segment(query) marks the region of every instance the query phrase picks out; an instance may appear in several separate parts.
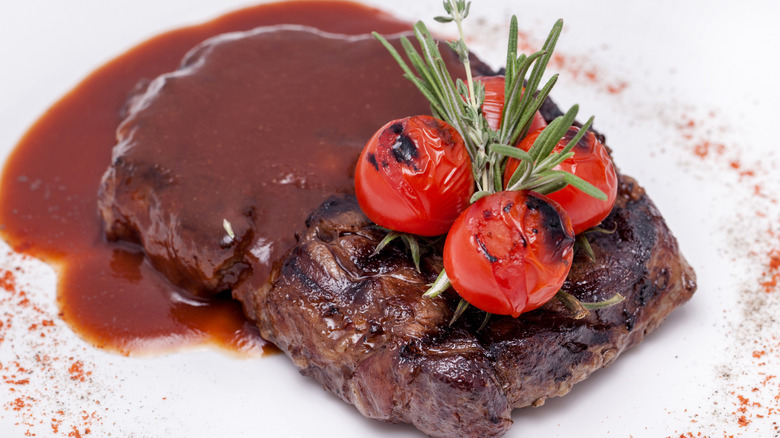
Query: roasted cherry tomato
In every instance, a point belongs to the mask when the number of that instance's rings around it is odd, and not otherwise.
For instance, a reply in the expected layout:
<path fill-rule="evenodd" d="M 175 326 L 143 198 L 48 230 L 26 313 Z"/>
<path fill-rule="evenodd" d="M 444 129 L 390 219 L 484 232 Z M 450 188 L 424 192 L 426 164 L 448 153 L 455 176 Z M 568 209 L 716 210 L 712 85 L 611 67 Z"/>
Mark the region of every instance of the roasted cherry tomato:
<path fill-rule="evenodd" d="M 355 173 L 355 184 L 357 199 L 364 213 L 378 225 L 397 231 L 426 236 L 444 235 L 458 216 L 468 205 L 474 189 L 471 160 L 461 136 L 453 127 L 442 121 L 429 116 L 416 116 L 392 121 L 377 131 L 364 148 L 358 160 Z"/>
<path fill-rule="evenodd" d="M 578 234 L 599 224 L 610 212 L 615 204 L 617 189 L 617 178 L 613 163 L 606 149 L 592 132 L 587 132 L 573 148 L 574 156 L 564 161 L 557 168 L 571 173 L 583 179 L 607 194 L 607 200 L 602 201 L 585 194 L 578 189 L 570 185 L 547 196 L 562 206 L 571 218 L 575 233 Z M 538 130 L 526 136 L 518 146 L 525 151 L 529 150 L 542 130 Z M 577 133 L 579 128 L 571 127 L 560 142 L 556 146 L 554 150 L 561 151 Z M 510 159 L 507 164 L 504 176 L 505 187 L 519 164 L 517 159 Z"/>
<path fill-rule="evenodd" d="M 566 213 L 559 205 L 540 194 L 526 191 L 505 191 L 486 196 L 478 200 L 460 215 L 448 233 L 443 254 L 445 270 L 455 291 L 469 303 L 480 309 L 490 313 L 517 316 L 524 312 L 537 308 L 553 297 L 560 288 L 569 272 L 573 256 L 574 235 L 570 219 Z"/>
<path fill-rule="evenodd" d="M 497 131 L 501 125 L 502 119 L 502 115 L 505 99 L 505 78 L 502 76 L 487 76 L 474 78 L 484 84 L 485 90 L 485 97 L 482 108 L 483 114 L 487 121 L 490 128 Z M 538 110 L 535 114 L 528 132 L 533 132 L 548 125 L 545 120 Z"/>

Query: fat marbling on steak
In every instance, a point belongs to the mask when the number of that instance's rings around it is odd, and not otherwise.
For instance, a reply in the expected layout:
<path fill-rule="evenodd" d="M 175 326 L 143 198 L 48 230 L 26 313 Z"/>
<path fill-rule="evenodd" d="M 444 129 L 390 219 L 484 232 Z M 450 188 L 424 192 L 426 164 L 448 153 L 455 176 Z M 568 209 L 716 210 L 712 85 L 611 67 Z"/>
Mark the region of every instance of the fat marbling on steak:
<path fill-rule="evenodd" d="M 494 316 L 482 330 L 483 312 L 471 310 L 450 327 L 449 322 L 459 299 L 451 292 L 435 300 L 421 297 L 442 264 L 436 256 L 424 258 L 422 274 L 417 272 L 402 248 L 391 247 L 371 256 L 383 235 L 362 213 L 353 198 L 330 199 L 311 215 L 300 241 L 274 269 L 271 284 L 241 298 L 249 316 L 258 323 L 262 335 L 288 354 L 302 373 L 312 377 L 368 417 L 386 421 L 410 423 L 433 437 L 490 437 L 503 435 L 512 424 L 511 411 L 515 408 L 541 405 L 547 398 L 564 395 L 576 383 L 615 360 L 618 355 L 653 331 L 674 308 L 688 300 L 696 289 L 695 274 L 678 251 L 677 243 L 653 203 L 634 179 L 620 175 L 617 204 L 603 225 L 617 231 L 588 235 L 597 261 L 577 255 L 563 290 L 586 302 L 604 300 L 619 292 L 626 298 L 621 304 L 594 312 L 579 320 L 555 300 L 518 318 Z"/>

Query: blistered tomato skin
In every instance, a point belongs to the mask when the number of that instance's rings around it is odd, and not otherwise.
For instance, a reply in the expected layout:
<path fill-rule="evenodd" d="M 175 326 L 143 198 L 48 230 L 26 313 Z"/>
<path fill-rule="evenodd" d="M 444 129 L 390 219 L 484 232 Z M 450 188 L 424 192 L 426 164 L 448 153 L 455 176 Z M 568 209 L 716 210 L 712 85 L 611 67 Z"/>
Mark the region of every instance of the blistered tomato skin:
<path fill-rule="evenodd" d="M 375 133 L 365 146 L 357 162 L 355 174 L 356 196 L 363 212 L 378 225 L 397 231 L 425 236 L 444 235 L 458 216 L 468 205 L 474 189 L 471 161 L 461 136 L 454 128 L 442 121 L 429 116 L 414 116 L 389 122 Z"/>
<path fill-rule="evenodd" d="M 603 144 L 598 140 L 592 132 L 587 132 L 583 137 L 572 149 L 574 156 L 561 163 L 556 169 L 567 171 L 583 179 L 598 188 L 607 195 L 607 200 L 603 201 L 592 197 L 570 185 L 560 190 L 546 195 L 551 199 L 555 201 L 563 207 L 572 219 L 575 235 L 600 224 L 610 213 L 615 203 L 617 191 L 617 176 L 612 160 Z M 576 127 L 571 127 L 553 150 L 557 152 L 563 149 L 580 130 Z M 542 130 L 538 130 L 525 137 L 518 147 L 524 150 L 528 151 Z M 505 187 L 520 162 L 514 159 L 510 159 L 507 163 L 504 176 Z"/>
<path fill-rule="evenodd" d="M 570 221 L 564 210 L 553 201 L 537 193 L 524 191 L 504 191 L 481 198 L 460 215 L 453 225 L 446 239 L 443 256 L 445 270 L 455 291 L 473 306 L 490 313 L 517 317 L 522 313 L 538 308 L 554 296 L 565 280 L 571 267 L 573 256 L 574 235 Z"/>
<path fill-rule="evenodd" d="M 474 79 L 484 84 L 485 90 L 485 97 L 482 108 L 484 117 L 487 121 L 490 128 L 496 131 L 500 128 L 502 120 L 502 115 L 505 99 L 505 78 L 502 76 L 483 76 Z M 528 132 L 533 132 L 540 128 L 544 128 L 548 124 L 538 110 L 534 115 Z"/>

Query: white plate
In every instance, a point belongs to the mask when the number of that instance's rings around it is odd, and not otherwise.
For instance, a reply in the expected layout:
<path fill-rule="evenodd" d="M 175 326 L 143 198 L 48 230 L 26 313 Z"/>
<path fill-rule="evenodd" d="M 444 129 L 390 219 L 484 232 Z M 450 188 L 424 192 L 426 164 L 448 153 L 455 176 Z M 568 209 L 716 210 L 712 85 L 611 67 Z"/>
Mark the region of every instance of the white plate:
<path fill-rule="evenodd" d="M 641 345 L 573 389 L 572 393 L 537 409 L 517 410 L 509 437 L 629 436 L 648 437 L 692 435 L 778 436 L 769 409 L 779 409 L 780 378 L 768 377 L 780 374 L 780 323 L 769 318 L 780 310 L 780 290 L 762 291 L 762 272 L 770 272 L 768 251 L 780 244 L 778 215 L 777 136 L 772 130 L 780 98 L 774 53 L 780 45 L 780 33 L 773 22 L 780 14 L 780 3 L 755 0 L 737 2 L 587 2 L 571 1 L 524 3 L 526 11 L 507 0 L 475 3 L 466 27 L 473 37 L 472 49 L 495 65 L 501 65 L 508 15 L 515 11 L 531 42 L 540 40 L 557 17 L 567 22 L 559 47 L 564 63 L 553 96 L 564 106 L 579 102 L 583 114 L 596 114 L 596 127 L 606 133 L 619 168 L 640 179 L 663 213 L 699 276 L 699 292 Z M 17 283 L 37 307 L 18 307 L 18 299 L 1 290 L 0 311 L 6 337 L 0 344 L 0 436 L 63 436 L 89 428 L 92 436 L 164 436 L 181 437 L 318 436 L 323 437 L 416 436 L 414 428 L 369 421 L 311 381 L 300 376 L 285 356 L 241 360 L 217 351 L 204 350 L 147 358 L 127 358 L 99 351 L 79 340 L 56 316 L 54 273 L 40 263 L 11 254 L 0 259 L 0 269 L 17 271 Z M 28 128 L 53 103 L 93 69 L 141 41 L 167 29 L 202 21 L 247 4 L 237 0 L 107 2 L 95 0 L 0 2 L 0 150 L 3 158 Z M 402 17 L 429 19 L 439 12 L 440 2 L 392 1 L 392 10 Z M 46 317 L 54 321 L 43 339 L 29 325 Z M 704 141 L 725 145 L 721 155 L 712 146 L 705 158 L 696 156 Z M 752 169 L 755 176 L 738 172 Z"/>

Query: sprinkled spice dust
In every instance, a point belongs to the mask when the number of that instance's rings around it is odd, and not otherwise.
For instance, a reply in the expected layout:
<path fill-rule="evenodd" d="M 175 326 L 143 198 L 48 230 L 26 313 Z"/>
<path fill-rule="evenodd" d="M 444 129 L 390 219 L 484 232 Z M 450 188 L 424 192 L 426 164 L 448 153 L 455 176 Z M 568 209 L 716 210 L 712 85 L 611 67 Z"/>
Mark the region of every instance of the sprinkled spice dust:
<path fill-rule="evenodd" d="M 559 73 L 561 78 L 556 87 L 564 83 L 594 88 L 598 91 L 610 96 L 622 95 L 630 86 L 629 81 L 619 77 L 614 73 L 605 69 L 589 55 L 566 53 L 557 47 L 548 65 L 548 71 Z M 496 45 L 495 35 L 505 35 L 507 31 L 506 23 L 509 19 L 496 22 L 474 17 L 476 21 L 472 23 L 479 31 L 466 34 L 466 42 L 484 60 L 491 59 L 500 59 L 503 64 L 506 57 L 504 41 Z M 533 32 L 522 30 L 522 23 L 518 32 L 518 53 L 533 53 L 539 50 L 543 46 L 544 40 L 539 36 L 545 36 L 549 28 L 540 28 Z M 442 30 L 441 35 L 448 35 L 452 39 L 451 30 L 446 25 L 440 26 L 432 24 L 433 28 Z M 607 50 L 608 46 L 601 46 L 599 50 Z M 566 38 L 565 34 L 562 39 Z"/>
<path fill-rule="evenodd" d="M 607 71 L 595 61 L 593 57 L 587 55 L 571 54 L 556 50 L 551 58 L 548 68 L 565 76 L 565 81 L 596 88 L 599 91 L 611 95 L 620 95 L 629 87 L 629 81 L 617 78 L 614 73 Z M 518 50 L 524 53 L 532 53 L 538 50 L 542 45 L 543 41 L 538 40 L 536 36 L 523 32 L 518 32 Z"/>
<path fill-rule="evenodd" d="M 720 252 L 733 266 L 734 290 L 701 290 L 696 294 L 716 294 L 724 317 L 716 331 L 723 334 L 724 359 L 704 361 L 717 377 L 716 381 L 704 383 L 710 395 L 681 411 L 668 410 L 673 425 L 690 424 L 685 430 L 676 430 L 668 437 L 780 437 L 780 340 L 777 336 L 780 332 L 780 203 L 780 157 L 772 151 L 757 156 L 755 145 L 745 143 L 745 134 L 722 109 L 704 109 L 677 101 L 675 96 L 642 96 L 631 92 L 630 82 L 597 66 L 598 59 L 559 52 L 552 59 L 551 68 L 571 77 L 580 88 L 589 88 L 599 94 L 618 116 L 611 123 L 621 120 L 628 125 L 658 128 L 659 137 L 643 142 L 653 150 L 644 153 L 651 159 L 662 156 L 664 166 L 678 167 L 668 174 L 684 173 L 697 184 L 689 190 L 708 196 L 707 188 L 720 186 L 725 194 L 713 210 L 703 213 L 714 218 L 715 238 Z M 538 47 L 539 42 L 522 33 L 519 37 L 521 47 L 527 50 Z M 653 184 L 654 175 L 635 175 L 643 182 Z M 630 158 L 620 145 L 614 144 L 620 158 Z M 684 254 L 695 253 L 691 248 L 682 247 Z M 679 192 L 679 186 L 666 182 L 674 185 L 672 191 Z"/>
<path fill-rule="evenodd" d="M 696 406 L 691 406 L 679 412 L 668 410 L 679 430 L 666 432 L 670 438 L 780 436 L 777 417 L 780 412 L 780 341 L 774 334 L 779 333 L 780 297 L 780 216 L 777 203 L 778 185 L 778 158 L 770 155 L 759 161 L 744 152 L 737 130 L 721 112 L 667 101 L 657 107 L 633 98 L 631 83 L 602 68 L 588 56 L 558 53 L 552 61 L 551 69 L 561 71 L 581 86 L 592 88 L 608 97 L 620 97 L 622 102 L 616 102 L 628 116 L 640 119 L 650 118 L 668 130 L 668 136 L 654 142 L 661 146 L 649 154 L 668 154 L 678 160 L 675 171 L 688 173 L 703 184 L 722 184 L 735 195 L 726 204 L 741 207 L 719 216 L 722 241 L 735 265 L 742 285 L 736 302 L 724 302 L 724 331 L 723 347 L 731 360 L 724 362 L 705 362 L 705 366 L 716 368 L 718 377 L 711 385 L 711 393 Z M 0 371 L 2 382 L 4 417 L 13 419 L 26 430 L 26 436 L 97 436 L 102 425 L 100 388 L 96 387 L 95 377 L 99 372 L 79 347 L 62 344 L 64 326 L 56 316 L 56 309 L 40 304 L 53 301 L 52 296 L 28 298 L 25 287 L 17 287 L 14 272 L 0 269 Z M 91 394 L 74 407 L 41 404 L 56 391 Z M 522 33 L 519 37 L 521 50 L 535 51 L 542 43 Z M 697 294 L 720 294 L 721 290 L 700 290 Z M 491 28 L 480 34 L 492 39 Z M 16 266 L 19 262 L 6 262 L 0 266 Z"/>
<path fill-rule="evenodd" d="M 641 140 L 638 144 L 649 147 L 647 158 L 661 160 L 671 174 L 682 173 L 693 179 L 696 191 L 720 185 L 728 195 L 716 209 L 705 214 L 716 218 L 713 225 L 718 231 L 720 251 L 732 264 L 738 290 L 700 290 L 697 294 L 724 295 L 717 312 L 724 312 L 724 318 L 716 330 L 723 335 L 724 360 L 704 360 L 717 379 L 703 383 L 709 394 L 682 411 L 668 409 L 671 428 L 689 424 L 684 430 L 674 430 L 668 437 L 780 437 L 780 345 L 777 338 L 766 335 L 780 332 L 780 210 L 778 202 L 780 191 L 780 158 L 772 152 L 758 156 L 747 152 L 756 145 L 744 144 L 744 134 L 721 109 L 703 108 L 679 102 L 673 95 L 646 96 L 634 92 L 629 81 L 601 66 L 595 57 L 565 53 L 558 48 L 550 64 L 550 70 L 558 72 L 578 88 L 596 94 L 615 115 L 605 126 L 623 123 L 629 126 L 640 126 L 658 134 L 655 138 Z M 518 37 L 520 51 L 535 51 L 542 43 L 529 34 L 521 32 Z M 638 141 L 632 137 L 627 145 L 613 144 L 621 164 L 629 161 L 631 152 L 622 148 Z M 634 168 L 640 181 L 649 185 L 665 176 L 643 175 Z M 695 249 L 682 247 L 683 254 L 696 254 Z M 668 192 L 679 192 L 679 187 L 674 185 Z M 609 144 L 611 130 L 605 127 Z"/>
<path fill-rule="evenodd" d="M 778 290 L 778 281 L 780 278 L 780 249 L 776 248 L 772 248 L 768 255 L 769 260 L 766 271 L 762 272 L 762 277 L 763 281 L 760 283 L 764 290 L 768 293 Z"/>
<path fill-rule="evenodd" d="M 724 301 L 725 340 L 723 344 L 728 362 L 716 364 L 718 379 L 712 394 L 701 405 L 692 418 L 696 432 L 684 432 L 678 436 L 720 436 L 729 437 L 780 436 L 780 337 L 780 271 L 780 210 L 778 204 L 780 181 L 777 177 L 780 161 L 773 154 L 765 154 L 759 162 L 746 152 L 751 145 L 741 144 L 738 129 L 733 127 L 716 111 L 695 112 L 688 108 L 672 125 L 679 135 L 678 146 L 682 153 L 681 165 L 707 184 L 723 184 L 729 194 L 723 201 L 724 211 L 720 215 L 721 238 L 739 284 L 735 302 Z M 706 293 L 725 293 L 716 289 Z"/>
<path fill-rule="evenodd" d="M 0 393 L 1 415 L 19 428 L 25 436 L 78 437 L 89 436 L 92 430 L 103 421 L 99 400 L 100 387 L 92 378 L 94 365 L 84 354 L 84 347 L 73 341 L 68 329 L 59 320 L 53 294 L 54 285 L 32 285 L 19 279 L 26 276 L 23 266 L 32 261 L 24 256 L 7 253 L 0 266 L 16 268 L 0 269 Z M 51 294 L 43 293 L 47 289 Z"/>

